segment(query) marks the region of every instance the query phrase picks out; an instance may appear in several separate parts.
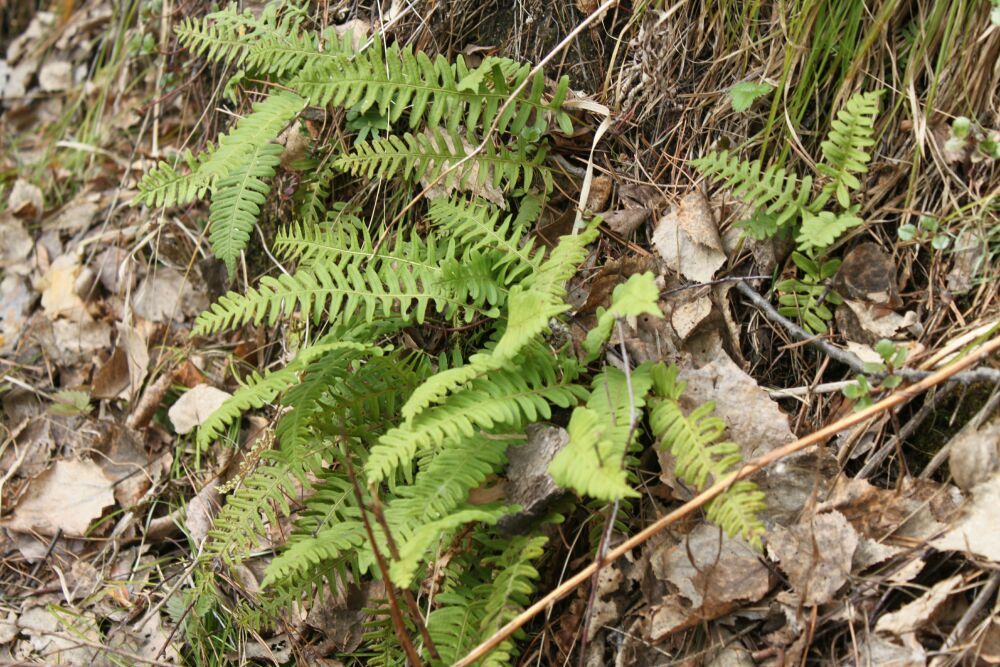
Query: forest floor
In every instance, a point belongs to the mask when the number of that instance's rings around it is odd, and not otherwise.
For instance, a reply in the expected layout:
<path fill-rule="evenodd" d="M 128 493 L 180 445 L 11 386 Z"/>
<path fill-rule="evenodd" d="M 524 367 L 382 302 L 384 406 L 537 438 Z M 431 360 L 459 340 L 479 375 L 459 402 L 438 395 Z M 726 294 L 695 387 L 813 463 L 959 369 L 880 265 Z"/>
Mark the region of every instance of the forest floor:
<path fill-rule="evenodd" d="M 656 276 L 663 319 L 633 318 L 611 336 L 614 363 L 665 361 L 676 365 L 696 403 L 712 402 L 746 461 L 758 460 L 836 423 L 836 429 L 753 476 L 766 496 L 764 551 L 723 535 L 697 507 L 610 563 L 525 624 L 516 664 L 533 665 L 939 665 L 1000 663 L 1000 302 L 1000 7 L 994 2 L 799 0 L 788 3 L 419 0 L 411 3 L 325 0 L 305 4 L 312 25 L 346 25 L 433 54 L 497 55 L 545 66 L 550 81 L 568 74 L 575 102 L 573 134 L 557 135 L 548 153 L 557 186 L 533 235 L 545 243 L 572 230 L 578 208 L 604 216 L 598 239 L 568 289 L 570 338 L 579 345 L 620 283 L 648 271 Z M 208 205 L 196 203 L 162 209 L 134 205 L 139 181 L 158 159 L 207 145 L 251 104 L 226 86 L 235 68 L 207 62 L 178 45 L 173 28 L 210 10 L 204 0 L 62 0 L 46 5 L 0 1 L 0 664 L 366 664 L 366 603 L 341 591 L 297 606 L 277 629 L 256 632 L 223 623 L 212 647 L 186 623 L 200 550 L 236 469 L 252 467 L 278 412 L 272 405 L 246 413 L 243 449 L 198 446 L 193 433 L 247 375 L 275 365 L 281 328 L 263 324 L 192 338 L 194 320 L 223 294 L 285 270 L 269 251 L 303 172 L 284 168 L 232 281 L 207 244 Z M 824 257 L 842 262 L 817 284 L 841 295 L 819 332 L 807 316 L 784 318 L 775 286 L 802 273 L 789 238 L 751 239 L 738 223 L 752 211 L 690 165 L 711 150 L 724 150 L 813 176 L 831 123 L 852 93 L 882 89 L 873 156 L 854 197 L 862 221 L 826 247 Z M 610 507 L 592 502 L 573 505 L 550 536 L 531 602 L 590 565 Z M 643 492 L 619 517 L 604 549 L 621 544 L 697 495 L 675 475 L 669 455 L 645 444 L 635 471 Z M 217 571 L 213 585 L 223 600 L 253 590 L 290 524 L 270 525 L 266 545 L 243 567 Z M 439 332 L 413 327 L 411 345 L 443 348 Z M 565 433 L 566 415 L 556 412 L 551 427 Z"/>

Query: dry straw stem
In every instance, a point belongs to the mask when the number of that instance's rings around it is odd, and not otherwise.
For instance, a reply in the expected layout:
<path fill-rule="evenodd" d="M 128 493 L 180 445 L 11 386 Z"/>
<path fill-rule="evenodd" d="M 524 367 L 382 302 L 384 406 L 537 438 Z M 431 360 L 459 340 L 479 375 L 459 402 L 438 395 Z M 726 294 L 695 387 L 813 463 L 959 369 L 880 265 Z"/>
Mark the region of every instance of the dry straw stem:
<path fill-rule="evenodd" d="M 484 656 L 530 620 L 590 578 L 596 569 L 613 561 L 637 547 L 662 530 L 693 512 L 721 494 L 733 484 L 792 454 L 824 441 L 843 430 L 893 408 L 946 381 L 959 372 L 982 361 L 1000 350 L 1000 337 L 996 337 L 950 366 L 937 371 L 913 385 L 898 390 L 882 400 L 865 409 L 847 416 L 813 433 L 747 463 L 737 471 L 723 478 L 676 510 L 666 515 L 609 552 L 603 561 L 592 563 L 528 608 L 456 663 L 455 667 L 467 666 Z"/>

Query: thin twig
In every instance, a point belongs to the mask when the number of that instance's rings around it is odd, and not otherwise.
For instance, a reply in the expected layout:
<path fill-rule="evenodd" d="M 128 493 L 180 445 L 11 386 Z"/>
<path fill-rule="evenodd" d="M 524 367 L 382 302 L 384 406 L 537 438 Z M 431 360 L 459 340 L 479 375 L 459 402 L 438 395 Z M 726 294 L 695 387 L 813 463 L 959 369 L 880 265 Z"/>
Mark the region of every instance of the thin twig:
<path fill-rule="evenodd" d="M 690 514 L 723 493 L 735 483 L 788 456 L 809 447 L 823 442 L 839 432 L 869 419 L 907 401 L 929 389 L 948 380 L 960 372 L 983 360 L 1000 349 L 1000 337 L 996 337 L 950 366 L 939 370 L 913 385 L 899 389 L 880 401 L 865 409 L 849 415 L 809 435 L 774 450 L 745 464 L 738 470 L 727 475 L 677 509 L 666 515 L 610 551 L 604 562 L 608 563 L 626 554 L 674 523 Z M 455 663 L 454 667 L 466 667 L 484 656 L 533 618 L 590 578 L 596 568 L 596 564 L 591 564 L 536 602 Z"/>
<path fill-rule="evenodd" d="M 820 337 L 812 334 L 778 312 L 774 306 L 745 282 L 737 282 L 736 288 L 762 310 L 767 318 L 785 328 L 793 337 L 814 347 L 835 360 L 847 366 L 857 373 L 873 376 L 879 375 L 866 372 L 864 362 L 852 353 L 837 347 Z M 967 384 L 982 381 L 1000 383 L 1000 369 L 986 367 L 969 370 L 948 379 L 952 382 L 959 382 Z M 896 369 L 893 373 L 908 380 L 920 380 L 932 376 L 932 372 L 909 369 Z"/>

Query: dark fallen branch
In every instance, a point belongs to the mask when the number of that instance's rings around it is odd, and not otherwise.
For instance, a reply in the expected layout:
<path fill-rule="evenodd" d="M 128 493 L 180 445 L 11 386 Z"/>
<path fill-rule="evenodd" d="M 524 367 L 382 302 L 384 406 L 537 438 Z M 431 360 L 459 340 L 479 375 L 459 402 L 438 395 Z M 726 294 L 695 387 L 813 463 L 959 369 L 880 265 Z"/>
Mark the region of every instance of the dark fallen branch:
<path fill-rule="evenodd" d="M 839 348 L 822 338 L 810 333 L 788 318 L 780 314 L 772 304 L 758 293 L 744 281 L 736 282 L 736 288 L 760 309 L 769 320 L 780 325 L 794 338 L 810 345 L 837 361 L 847 366 L 857 373 L 880 378 L 880 374 L 866 373 L 863 361 L 851 352 Z M 1000 370 L 987 367 L 980 367 L 955 374 L 947 381 L 968 384 L 976 382 L 987 382 L 1000 384 Z M 932 372 L 909 369 L 898 369 L 893 372 L 909 381 L 918 381 L 930 376 Z"/>

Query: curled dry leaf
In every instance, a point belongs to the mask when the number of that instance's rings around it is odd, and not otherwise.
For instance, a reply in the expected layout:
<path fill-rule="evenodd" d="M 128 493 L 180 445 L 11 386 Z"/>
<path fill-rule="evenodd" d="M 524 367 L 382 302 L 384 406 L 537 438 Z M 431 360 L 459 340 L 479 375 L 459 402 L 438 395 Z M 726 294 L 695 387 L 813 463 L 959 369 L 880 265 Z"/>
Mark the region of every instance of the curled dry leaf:
<path fill-rule="evenodd" d="M 232 395 L 227 392 L 220 390 L 207 384 L 200 384 L 184 393 L 171 407 L 168 412 L 168 416 L 176 432 L 180 434 L 185 434 L 190 432 L 200 425 Z"/>
<path fill-rule="evenodd" d="M 699 282 L 708 282 L 714 277 L 715 273 L 726 261 L 726 256 L 715 220 L 707 199 L 699 190 L 683 197 L 673 209 L 657 221 L 652 240 L 654 247 L 670 268 L 687 278 Z"/>
<path fill-rule="evenodd" d="M 0 267 L 6 268 L 22 262 L 30 253 L 34 246 L 34 242 L 30 234 L 26 231 L 22 222 L 14 216 L 3 212 L 0 216 Z"/>
<path fill-rule="evenodd" d="M 806 517 L 798 524 L 789 528 L 777 525 L 769 535 L 767 547 L 768 552 L 787 576 L 792 587 L 801 597 L 804 604 L 812 606 L 828 603 L 846 581 L 852 567 L 852 561 L 858 542 L 858 535 L 844 516 L 838 512 L 829 512 L 814 516 Z"/>
<path fill-rule="evenodd" d="M 35 532 L 45 535 L 52 535 L 61 530 L 65 536 L 83 537 L 92 521 L 101 516 L 104 509 L 115 503 L 112 481 L 105 476 L 99 465 L 90 460 L 67 460 L 56 462 L 52 467 L 30 482 L 27 490 L 18 503 L 11 518 L 3 524 L 7 529 L 22 532 Z"/>
<path fill-rule="evenodd" d="M 624 236 L 629 236 L 648 220 L 650 219 L 652 213 L 651 209 L 636 208 L 607 212 L 602 215 L 604 224 L 615 233 Z"/>
<path fill-rule="evenodd" d="M 14 215 L 22 219 L 37 220 L 44 210 L 44 198 L 40 188 L 23 179 L 18 179 L 15 183 L 8 198 L 8 210 Z"/>

